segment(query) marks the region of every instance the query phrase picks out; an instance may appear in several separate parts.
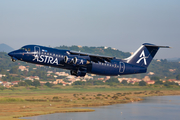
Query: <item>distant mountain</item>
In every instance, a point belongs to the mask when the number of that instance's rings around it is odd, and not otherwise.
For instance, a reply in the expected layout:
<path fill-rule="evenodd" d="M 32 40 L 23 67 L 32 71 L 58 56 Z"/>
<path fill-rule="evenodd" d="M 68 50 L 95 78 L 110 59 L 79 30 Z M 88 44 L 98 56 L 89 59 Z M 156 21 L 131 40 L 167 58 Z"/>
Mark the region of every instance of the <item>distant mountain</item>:
<path fill-rule="evenodd" d="M 0 52 L 6 52 L 7 53 L 14 50 L 13 48 L 3 43 L 1 44 L 0 45 Z"/>

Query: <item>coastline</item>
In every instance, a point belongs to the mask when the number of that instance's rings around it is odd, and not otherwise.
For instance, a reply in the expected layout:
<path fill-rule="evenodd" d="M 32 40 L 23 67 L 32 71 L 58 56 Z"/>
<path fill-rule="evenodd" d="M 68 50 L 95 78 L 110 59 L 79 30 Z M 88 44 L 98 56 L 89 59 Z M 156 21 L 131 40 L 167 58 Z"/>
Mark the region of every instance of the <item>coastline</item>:
<path fill-rule="evenodd" d="M 50 95 L 46 95 L 46 98 L 43 94 L 41 97 L 40 95 L 41 99 L 38 97 L 30 98 L 32 97 L 24 97 L 29 99 L 27 99 L 21 98 L 23 99 L 15 99 L 16 101 L 5 102 L 0 99 L 0 106 L 1 104 L 0 113 L 0 120 L 23 120 L 21 119 L 17 119 L 21 117 L 26 117 L 33 116 L 49 114 L 65 112 L 91 112 L 95 110 L 89 109 L 80 109 L 77 107 L 85 107 L 102 106 L 116 104 L 123 104 L 132 102 L 141 101 L 143 97 L 156 96 L 178 95 L 180 95 L 180 90 L 149 90 L 145 91 L 139 90 L 137 91 L 127 91 L 119 92 L 121 91 L 97 92 L 91 92 L 81 93 L 83 92 L 75 93 L 60 93 L 61 96 L 65 96 L 64 97 L 58 98 L 57 97 L 59 94 L 55 93 L 52 95 L 54 99 L 46 99 L 50 97 Z M 10 113 L 14 113 L 10 115 L 7 114 Z M 33 95 L 31 96 L 35 96 L 37 95 Z M 43 101 L 43 99 L 45 100 L 47 101 Z M 4 106 L 7 105 L 7 107 Z"/>

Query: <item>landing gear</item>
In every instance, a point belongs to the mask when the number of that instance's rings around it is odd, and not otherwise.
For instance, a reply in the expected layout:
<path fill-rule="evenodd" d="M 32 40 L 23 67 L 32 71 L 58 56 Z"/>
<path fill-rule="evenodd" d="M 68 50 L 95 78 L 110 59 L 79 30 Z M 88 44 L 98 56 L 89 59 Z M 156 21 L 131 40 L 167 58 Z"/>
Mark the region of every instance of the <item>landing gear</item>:
<path fill-rule="evenodd" d="M 10 59 L 14 62 L 16 61 L 14 58 Z"/>

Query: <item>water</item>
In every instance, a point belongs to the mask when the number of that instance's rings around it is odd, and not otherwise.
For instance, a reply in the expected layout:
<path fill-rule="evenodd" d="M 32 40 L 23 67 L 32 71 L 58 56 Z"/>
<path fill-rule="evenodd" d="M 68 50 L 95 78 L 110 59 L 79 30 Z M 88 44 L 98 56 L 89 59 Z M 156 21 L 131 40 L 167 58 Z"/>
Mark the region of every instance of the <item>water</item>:
<path fill-rule="evenodd" d="M 76 113 L 78 112 L 72 113 L 59 113 L 44 115 L 37 116 L 31 117 L 23 117 L 23 119 L 42 120 L 179 120 L 180 118 L 180 96 L 158 96 L 154 97 L 148 97 L 143 101 L 125 104 L 119 104 L 107 106 L 97 107 L 90 107 L 90 109 L 94 109 L 96 111 L 92 112 L 82 112 Z"/>

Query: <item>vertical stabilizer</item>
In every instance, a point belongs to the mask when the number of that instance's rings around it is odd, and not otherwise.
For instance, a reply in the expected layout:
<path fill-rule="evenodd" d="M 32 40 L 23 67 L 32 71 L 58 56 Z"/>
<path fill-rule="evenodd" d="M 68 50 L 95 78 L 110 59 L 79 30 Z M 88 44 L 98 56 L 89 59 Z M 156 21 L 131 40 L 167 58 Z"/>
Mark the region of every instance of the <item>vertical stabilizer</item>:
<path fill-rule="evenodd" d="M 145 67 L 147 68 L 152 60 L 159 49 L 160 48 L 169 48 L 169 46 L 157 46 L 153 44 L 145 43 L 135 52 L 135 53 L 128 58 L 124 59 L 124 61 L 125 59 L 127 63 L 139 66 Z"/>

